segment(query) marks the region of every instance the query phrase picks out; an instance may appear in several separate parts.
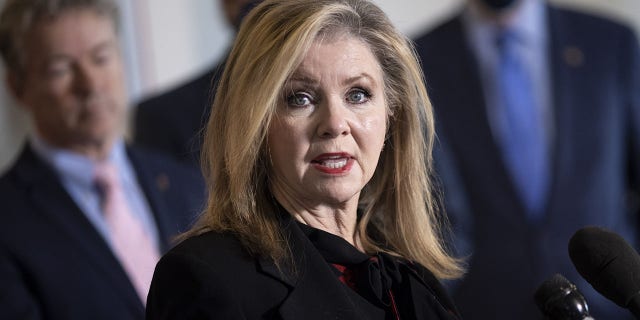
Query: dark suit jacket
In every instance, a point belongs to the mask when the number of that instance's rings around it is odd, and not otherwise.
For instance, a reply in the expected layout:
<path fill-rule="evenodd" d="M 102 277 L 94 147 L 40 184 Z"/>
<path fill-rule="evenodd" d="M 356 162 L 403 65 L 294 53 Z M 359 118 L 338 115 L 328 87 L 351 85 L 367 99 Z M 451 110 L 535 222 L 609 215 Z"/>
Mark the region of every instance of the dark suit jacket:
<path fill-rule="evenodd" d="M 164 152 L 190 164 L 198 164 L 202 141 L 202 131 L 206 126 L 214 98 L 217 82 L 223 72 L 226 59 L 224 56 L 219 64 L 196 78 L 169 91 L 146 99 L 139 103 L 136 111 L 134 139 L 135 143 Z M 251 0 L 246 2 L 240 9 L 233 26 L 237 31 L 241 22 L 251 10 L 263 0 Z"/>
<path fill-rule="evenodd" d="M 503 162 L 499 147 L 490 130 L 478 65 L 467 41 L 459 15 L 416 40 L 416 46 L 422 61 L 427 85 L 436 115 L 436 127 L 439 145 L 435 153 L 437 169 L 444 187 L 446 208 L 453 222 L 457 248 L 471 254 L 469 273 L 455 290 L 454 299 L 465 319 L 539 319 L 540 315 L 531 296 L 541 282 L 556 272 L 562 273 L 584 292 L 595 317 L 605 319 L 623 319 L 620 308 L 602 298 L 576 272 L 567 254 L 567 241 L 576 230 L 587 225 L 597 225 L 612 229 L 633 243 L 638 235 L 637 218 L 628 205 L 628 193 L 638 174 L 640 86 L 640 55 L 635 35 L 627 28 L 607 20 L 558 8 L 548 8 L 549 49 L 554 136 L 552 147 L 552 183 L 544 220 L 538 225 L 532 225 L 525 219 L 525 211 Z"/>
<path fill-rule="evenodd" d="M 0 277 L 0 319 L 58 319 L 62 320 L 85 319 L 144 319 L 144 307 L 127 276 L 106 243 L 65 190 L 55 173 L 27 147 L 14 165 L 0 180 Z M 156 221 L 163 252 L 167 250 L 172 237 L 187 228 L 196 212 L 200 210 L 204 191 L 201 179 L 195 170 L 184 168 L 162 158 L 135 150 L 128 150 L 129 157 L 137 173 L 137 179 L 145 194 Z"/>
<path fill-rule="evenodd" d="M 214 94 L 214 87 L 224 67 L 224 62 L 187 83 L 165 93 L 147 99 L 139 103 L 136 109 L 134 132 L 134 140 L 135 144 L 166 153 L 191 165 L 197 165 L 202 142 L 202 131 L 205 127 L 209 116 Z"/>
<path fill-rule="evenodd" d="M 157 265 L 149 296 L 147 308 L 147 319 L 275 319 L 296 320 L 301 319 L 314 320 L 337 319 L 353 320 L 362 319 L 362 315 L 348 298 L 348 287 L 340 282 L 330 266 L 296 224 L 290 219 L 282 224 L 296 262 L 295 272 L 284 266 L 282 274 L 271 260 L 253 258 L 243 248 L 237 238 L 230 234 L 209 232 L 187 240 L 170 251 Z M 424 268 L 418 267 L 417 272 L 409 274 L 423 285 L 411 286 L 410 292 L 403 293 L 428 301 L 422 308 L 415 306 L 409 311 L 413 316 L 406 319 L 456 319 L 454 308 L 440 284 L 432 274 Z M 393 291 L 397 301 L 403 302 L 412 300 Z"/>

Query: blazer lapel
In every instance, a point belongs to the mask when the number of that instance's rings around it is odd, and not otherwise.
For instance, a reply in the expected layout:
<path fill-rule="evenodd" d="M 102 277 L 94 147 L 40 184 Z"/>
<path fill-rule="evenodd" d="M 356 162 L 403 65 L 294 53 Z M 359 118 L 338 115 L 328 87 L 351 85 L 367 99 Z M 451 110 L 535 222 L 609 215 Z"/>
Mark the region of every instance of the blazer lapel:
<path fill-rule="evenodd" d="M 259 270 L 264 273 L 285 284 L 290 288 L 289 294 L 283 302 L 278 310 L 282 319 L 287 320 L 301 319 L 314 320 L 336 319 L 353 320 L 363 319 L 356 306 L 351 301 L 347 293 L 348 287 L 338 281 L 335 274 L 325 260 L 293 221 L 289 219 L 283 226 L 289 236 L 289 241 L 296 264 L 296 271 L 285 268 L 281 272 L 270 260 L 264 259 L 259 260 Z M 413 278 L 402 285 L 409 286 L 409 290 L 398 290 L 396 294 L 405 293 L 396 297 L 399 304 L 416 299 L 428 299 L 427 308 L 423 309 L 415 305 L 406 306 L 408 312 L 413 314 L 416 319 L 457 319 L 457 315 L 452 303 L 448 300 L 445 291 L 431 273 L 423 274 L 407 266 L 401 266 L 409 269 L 408 275 Z"/>
<path fill-rule="evenodd" d="M 65 190 L 53 170 L 49 169 L 42 161 L 38 159 L 28 145 L 20 156 L 16 170 L 18 176 L 35 208 L 40 211 L 43 217 L 51 222 L 51 227 L 60 229 L 62 233 L 68 235 L 70 251 L 75 248 L 85 256 L 103 276 L 107 278 L 115 290 L 119 291 L 135 313 L 143 314 L 143 306 L 138 297 L 126 274 L 113 254 L 107 244 L 80 210 L 71 197 Z"/>
<path fill-rule="evenodd" d="M 270 260 L 260 260 L 259 264 L 261 271 L 286 284 L 290 287 L 290 293 L 279 308 L 279 312 L 282 318 L 286 320 L 302 319 L 313 320 L 336 319 L 352 320 L 360 319 L 361 315 L 357 313 L 347 294 L 346 290 L 351 290 L 339 282 L 328 264 L 302 232 L 291 218 L 284 218 L 283 227 L 287 234 L 296 265 L 295 270 L 287 269 L 280 272 Z"/>

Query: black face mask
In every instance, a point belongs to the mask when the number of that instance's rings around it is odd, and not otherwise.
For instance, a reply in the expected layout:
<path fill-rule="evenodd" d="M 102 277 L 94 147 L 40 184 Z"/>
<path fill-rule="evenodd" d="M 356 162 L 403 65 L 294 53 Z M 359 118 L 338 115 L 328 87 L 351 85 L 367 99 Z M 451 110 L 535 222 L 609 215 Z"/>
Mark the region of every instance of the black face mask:
<path fill-rule="evenodd" d="M 484 4 L 491 8 L 495 10 L 501 10 L 510 6 L 518 0 L 481 0 Z"/>

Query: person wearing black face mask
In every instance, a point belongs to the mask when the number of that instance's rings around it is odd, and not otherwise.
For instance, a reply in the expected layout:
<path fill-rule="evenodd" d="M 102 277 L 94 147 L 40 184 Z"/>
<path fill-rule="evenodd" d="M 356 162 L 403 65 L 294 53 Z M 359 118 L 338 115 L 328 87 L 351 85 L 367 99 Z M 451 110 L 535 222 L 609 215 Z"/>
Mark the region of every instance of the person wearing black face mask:
<path fill-rule="evenodd" d="M 199 167 L 199 157 L 202 140 L 202 130 L 208 119 L 217 81 L 220 76 L 226 61 L 226 55 L 217 65 L 191 80 L 169 91 L 143 99 L 135 110 L 134 135 L 134 143 L 138 145 L 168 154 L 190 165 Z M 219 0 L 220 4 L 229 25 L 237 31 L 243 19 L 252 8 L 263 0 Z"/>
<path fill-rule="evenodd" d="M 416 39 L 416 44 L 434 108 L 438 141 L 434 154 L 436 169 L 442 183 L 445 206 L 453 225 L 452 242 L 461 254 L 470 256 L 468 273 L 461 281 L 450 284 L 454 299 L 464 319 L 540 319 L 541 315 L 535 306 L 532 295 L 541 282 L 555 273 L 562 273 L 583 292 L 595 319 L 627 319 L 630 315 L 594 291 L 576 272 L 566 251 L 568 240 L 577 229 L 587 225 L 598 225 L 612 230 L 636 245 L 639 233 L 631 213 L 638 212 L 623 196 L 638 193 L 640 142 L 640 57 L 636 35 L 627 27 L 607 19 L 552 6 L 541 0 L 468 0 L 465 7 L 453 18 Z"/>
<path fill-rule="evenodd" d="M 489 7 L 495 10 L 501 10 L 506 8 L 510 6 L 515 2 L 517 2 L 517 0 L 482 0 L 483 3 Z"/>

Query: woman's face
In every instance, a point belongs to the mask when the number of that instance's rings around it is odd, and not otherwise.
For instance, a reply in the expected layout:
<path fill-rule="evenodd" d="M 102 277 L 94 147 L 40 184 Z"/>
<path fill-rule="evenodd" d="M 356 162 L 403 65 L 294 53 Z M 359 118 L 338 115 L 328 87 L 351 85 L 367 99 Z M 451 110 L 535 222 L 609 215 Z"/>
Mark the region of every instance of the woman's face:
<path fill-rule="evenodd" d="M 373 175 L 384 143 L 386 128 L 387 108 L 384 95 L 383 73 L 379 64 L 367 45 L 358 39 L 344 34 L 333 39 L 315 42 L 285 86 L 275 119 L 270 128 L 268 138 L 272 164 L 271 183 L 275 193 L 311 206 L 325 205 L 336 206 L 351 200 L 357 201 L 360 192 Z"/>

